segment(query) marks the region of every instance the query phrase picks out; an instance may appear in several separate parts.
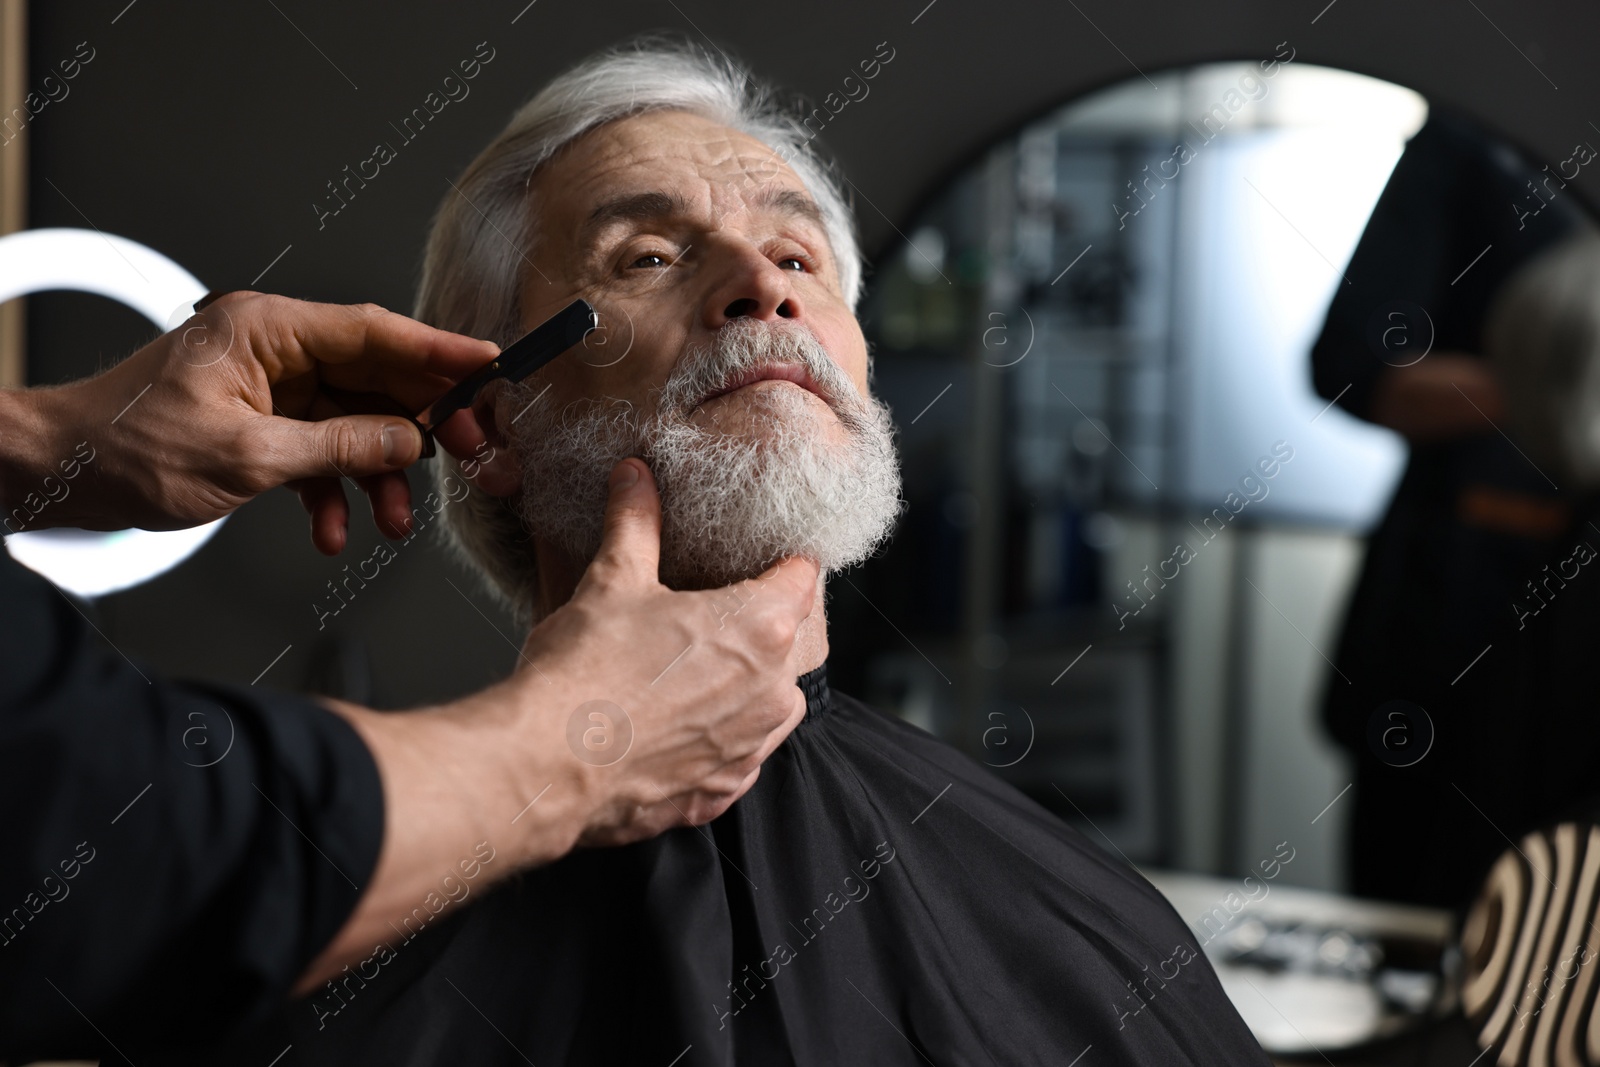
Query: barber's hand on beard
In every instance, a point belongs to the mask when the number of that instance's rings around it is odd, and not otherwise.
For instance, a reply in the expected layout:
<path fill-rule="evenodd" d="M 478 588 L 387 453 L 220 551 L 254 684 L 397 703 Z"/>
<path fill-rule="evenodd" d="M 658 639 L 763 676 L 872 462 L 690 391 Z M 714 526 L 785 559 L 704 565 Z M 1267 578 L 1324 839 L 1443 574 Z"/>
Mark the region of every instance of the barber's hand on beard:
<path fill-rule="evenodd" d="M 89 477 L 76 479 L 68 496 L 40 513 L 40 524 L 94 529 L 178 529 L 214 520 L 279 484 L 295 489 L 312 517 L 312 540 L 325 554 L 336 554 L 345 544 L 349 511 L 339 478 L 350 477 L 369 495 L 378 529 L 391 538 L 405 535 L 411 521 L 409 489 L 402 469 L 419 459 L 424 446 L 419 431 L 404 416 L 355 413 L 373 410 L 418 412 L 500 352 L 495 344 L 439 330 L 377 306 L 318 304 L 248 291 L 222 295 L 179 326 L 100 375 L 60 387 L 26 390 L 40 468 L 48 473 L 83 440 L 95 450 Z"/>
<path fill-rule="evenodd" d="M 756 782 L 760 765 L 804 717 L 806 701 L 794 681 L 802 672 L 797 635 L 816 610 L 817 565 L 806 559 L 790 559 L 731 589 L 681 592 L 668 589 L 658 579 L 661 515 L 655 482 L 643 461 L 629 458 L 612 471 L 602 546 L 568 602 L 534 627 L 525 644 L 521 680 L 533 700 L 553 687 L 566 693 L 578 726 L 567 734 L 564 753 L 595 800 L 578 841 L 585 845 L 614 845 L 644 839 L 676 826 L 704 824 L 720 815 Z M 592 754 L 582 748 L 582 730 L 597 729 L 611 735 L 596 738 L 611 744 L 630 727 L 633 736 L 625 754 Z M 628 722 L 590 720 L 576 710 L 593 699 L 620 707 Z"/>
<path fill-rule="evenodd" d="M 796 684 L 807 657 L 807 627 L 816 625 L 818 567 L 807 559 L 789 559 L 733 589 L 673 592 L 658 581 L 660 506 L 653 479 L 641 460 L 630 458 L 613 471 L 602 547 L 571 598 L 531 630 L 513 676 L 480 692 L 440 706 L 395 715 L 328 700 L 364 738 L 385 783 L 385 833 L 378 868 L 350 920 L 304 975 L 296 991 L 303 994 L 370 952 L 372 944 L 437 886 L 438 874 L 482 839 L 506 858 L 485 869 L 489 883 L 524 867 L 554 861 L 578 845 L 619 845 L 651 837 L 673 827 L 702 824 L 720 815 L 755 783 L 761 764 L 804 718 L 806 700 Z M 582 732 L 594 726 L 583 706 L 599 700 L 622 710 L 633 739 L 621 757 L 601 767 L 582 743 Z M 610 707 L 615 730 L 624 724 Z"/>

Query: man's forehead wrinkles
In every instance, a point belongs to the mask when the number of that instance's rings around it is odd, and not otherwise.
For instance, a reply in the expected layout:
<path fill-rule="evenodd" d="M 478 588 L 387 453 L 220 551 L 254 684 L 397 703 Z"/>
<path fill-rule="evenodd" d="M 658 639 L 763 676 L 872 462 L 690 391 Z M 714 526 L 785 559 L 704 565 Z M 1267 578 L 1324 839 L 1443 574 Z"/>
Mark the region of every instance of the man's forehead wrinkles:
<path fill-rule="evenodd" d="M 701 158 L 701 162 L 716 167 L 721 167 L 732 163 L 740 165 L 743 157 L 751 152 L 752 139 L 741 135 L 735 135 L 732 130 L 720 136 L 705 136 L 694 140 L 691 146 Z"/>
<path fill-rule="evenodd" d="M 697 161 L 704 175 L 726 181 L 738 181 L 744 184 L 758 184 L 763 180 L 769 181 L 783 173 L 782 165 L 776 152 L 766 145 L 748 138 L 732 136 L 701 142 L 700 147 L 704 150 Z"/>
<path fill-rule="evenodd" d="M 793 216 L 821 225 L 821 213 L 803 186 L 770 181 L 757 185 L 720 176 L 677 176 L 641 173 L 610 184 L 610 188 L 597 192 L 580 213 L 579 233 L 595 234 L 609 225 L 632 220 L 707 219 L 718 222 L 728 216 L 758 213 Z"/>

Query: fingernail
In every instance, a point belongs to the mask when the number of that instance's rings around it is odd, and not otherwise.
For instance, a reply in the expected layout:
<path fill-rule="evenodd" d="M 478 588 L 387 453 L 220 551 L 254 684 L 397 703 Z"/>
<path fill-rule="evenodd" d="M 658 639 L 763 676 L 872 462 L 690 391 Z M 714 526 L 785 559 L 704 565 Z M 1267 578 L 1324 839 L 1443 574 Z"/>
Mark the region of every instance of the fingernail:
<path fill-rule="evenodd" d="M 637 483 L 639 476 L 637 466 L 631 463 L 622 463 L 611 474 L 609 482 L 609 489 L 613 491 L 630 488 Z"/>
<path fill-rule="evenodd" d="M 411 433 L 410 428 L 396 424 L 392 424 L 385 427 L 382 434 L 383 444 L 383 455 L 385 463 L 394 464 L 400 462 L 402 458 L 409 455 L 410 448 L 408 439 Z"/>

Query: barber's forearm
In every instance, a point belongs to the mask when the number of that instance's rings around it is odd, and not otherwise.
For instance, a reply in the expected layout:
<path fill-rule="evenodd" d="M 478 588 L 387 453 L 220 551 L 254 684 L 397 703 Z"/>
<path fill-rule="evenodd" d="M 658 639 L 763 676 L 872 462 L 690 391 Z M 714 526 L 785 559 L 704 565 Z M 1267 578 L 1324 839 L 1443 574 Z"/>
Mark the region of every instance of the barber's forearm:
<path fill-rule="evenodd" d="M 564 739 L 539 723 L 551 718 L 512 710 L 519 702 L 505 700 L 498 687 L 445 708 L 387 714 L 332 700 L 327 704 L 352 723 L 374 756 L 384 788 L 385 830 L 377 867 L 356 908 L 340 932 L 303 975 L 294 992 L 301 996 L 374 954 L 380 943 L 395 945 L 438 916 L 517 870 L 555 860 L 573 848 L 591 811 L 577 762 L 566 749 Z"/>
<path fill-rule="evenodd" d="M 70 471 L 75 478 L 82 470 L 81 457 L 73 455 L 76 441 L 69 441 L 71 427 L 64 423 L 58 389 L 0 389 L 0 534 L 53 525 L 49 520 L 53 511 L 59 512 L 70 495 L 72 479 L 64 476 Z"/>

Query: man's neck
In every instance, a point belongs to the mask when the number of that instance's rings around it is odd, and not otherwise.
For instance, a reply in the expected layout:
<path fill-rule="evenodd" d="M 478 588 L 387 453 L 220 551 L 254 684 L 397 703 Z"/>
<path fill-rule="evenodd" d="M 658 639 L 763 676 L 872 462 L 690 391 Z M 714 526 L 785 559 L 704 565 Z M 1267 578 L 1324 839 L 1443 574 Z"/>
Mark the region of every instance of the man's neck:
<path fill-rule="evenodd" d="M 586 567 L 564 553 L 536 540 L 535 549 L 540 581 L 535 619 L 542 619 L 568 601 L 575 591 Z M 829 650 L 824 598 L 826 576 L 819 574 L 817 593 L 811 613 L 799 626 L 795 643 L 795 660 L 797 676 L 808 672 L 825 663 Z"/>

